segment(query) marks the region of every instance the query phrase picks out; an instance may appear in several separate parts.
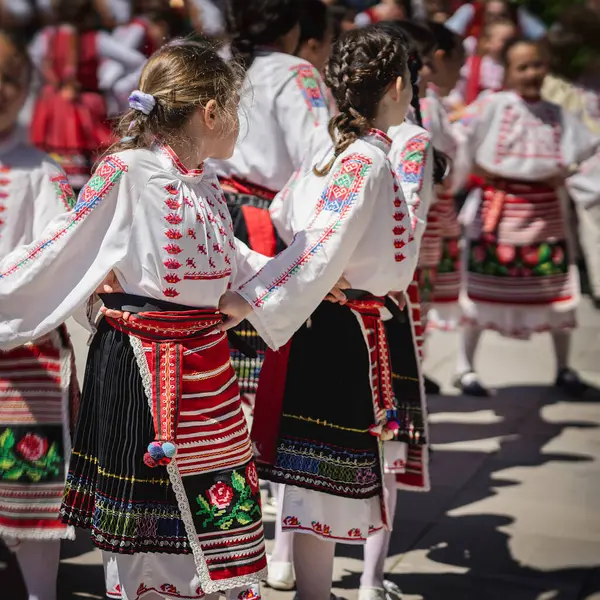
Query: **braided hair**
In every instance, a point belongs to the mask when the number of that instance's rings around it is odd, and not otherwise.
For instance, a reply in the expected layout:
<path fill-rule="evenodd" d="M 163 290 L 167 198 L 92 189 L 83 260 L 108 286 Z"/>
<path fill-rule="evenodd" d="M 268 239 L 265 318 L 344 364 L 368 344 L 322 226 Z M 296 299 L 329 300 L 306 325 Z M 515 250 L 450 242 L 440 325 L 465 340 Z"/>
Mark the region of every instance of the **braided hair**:
<path fill-rule="evenodd" d="M 360 29 L 352 30 L 342 35 L 335 43 L 324 75 L 325 81 L 332 93 L 339 111 L 329 122 L 329 132 L 334 144 L 334 157 L 322 168 L 314 167 L 314 173 L 320 177 L 328 174 L 338 156 L 343 152 L 356 140 L 368 132 L 376 115 L 379 103 L 392 83 L 406 73 L 407 59 L 406 48 L 402 40 L 375 26 L 370 26 Z"/>
<path fill-rule="evenodd" d="M 227 0 L 225 14 L 226 27 L 230 40 L 233 55 L 242 65 L 246 70 L 252 64 L 257 46 L 270 45 L 289 32 L 299 23 L 299 12 L 297 0 Z"/>
<path fill-rule="evenodd" d="M 416 123 L 419 127 L 424 128 L 420 101 L 420 92 L 419 88 L 420 78 L 419 74 L 424 65 L 422 57 L 435 50 L 435 39 L 429 30 L 419 25 L 402 21 L 386 21 L 378 24 L 377 26 L 393 35 L 397 36 L 407 44 L 408 54 L 408 65 L 413 92 L 411 102 Z M 450 160 L 446 154 L 434 148 L 433 153 L 434 160 L 433 179 L 435 184 L 441 184 L 447 175 Z M 418 41 L 410 34 L 419 31 Z M 432 39 L 433 43 L 428 40 Z"/>

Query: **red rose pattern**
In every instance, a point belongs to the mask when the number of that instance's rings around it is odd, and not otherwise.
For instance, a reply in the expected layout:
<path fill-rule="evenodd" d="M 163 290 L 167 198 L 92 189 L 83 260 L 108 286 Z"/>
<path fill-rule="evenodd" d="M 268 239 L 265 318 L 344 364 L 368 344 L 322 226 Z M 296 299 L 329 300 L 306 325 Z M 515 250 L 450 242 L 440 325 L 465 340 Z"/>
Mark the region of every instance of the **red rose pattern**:
<path fill-rule="evenodd" d="M 17 451 L 26 459 L 30 461 L 36 461 L 43 457 L 47 451 L 48 447 L 48 443 L 47 439 L 32 433 L 27 433 L 16 446 Z"/>
<path fill-rule="evenodd" d="M 252 492 L 252 494 L 256 494 L 259 490 L 259 479 L 256 468 L 254 462 L 250 462 L 246 468 L 246 478 Z"/>
<path fill-rule="evenodd" d="M 220 509 L 225 509 L 230 505 L 233 499 L 234 495 L 233 489 L 228 485 L 223 482 L 218 482 L 208 490 L 208 496 L 211 503 L 213 505 Z"/>

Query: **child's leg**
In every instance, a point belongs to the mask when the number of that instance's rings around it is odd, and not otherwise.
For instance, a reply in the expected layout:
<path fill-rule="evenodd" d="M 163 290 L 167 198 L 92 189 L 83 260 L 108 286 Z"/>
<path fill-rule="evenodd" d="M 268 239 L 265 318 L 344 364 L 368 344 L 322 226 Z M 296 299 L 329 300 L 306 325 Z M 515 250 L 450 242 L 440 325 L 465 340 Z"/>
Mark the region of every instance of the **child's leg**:
<path fill-rule="evenodd" d="M 56 600 L 57 596 L 56 588 L 60 556 L 60 540 L 22 540 L 14 549 L 28 594 L 29 600 Z"/>
<path fill-rule="evenodd" d="M 293 548 L 297 582 L 298 600 L 330 600 L 333 574 L 333 569 L 335 550 L 335 543 L 317 537 L 310 534 L 294 534 Z"/>

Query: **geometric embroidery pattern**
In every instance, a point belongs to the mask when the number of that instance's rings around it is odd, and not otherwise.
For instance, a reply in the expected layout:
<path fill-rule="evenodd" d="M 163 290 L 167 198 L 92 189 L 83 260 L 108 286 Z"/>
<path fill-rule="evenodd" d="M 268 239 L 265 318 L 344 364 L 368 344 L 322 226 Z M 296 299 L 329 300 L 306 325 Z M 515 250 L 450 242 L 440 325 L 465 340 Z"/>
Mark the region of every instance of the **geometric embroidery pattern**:
<path fill-rule="evenodd" d="M 51 181 L 54 186 L 57 196 L 62 202 L 66 210 L 70 210 L 76 205 L 76 197 L 73 190 L 68 181 L 67 176 L 63 174 L 59 174 L 51 177 Z"/>
<path fill-rule="evenodd" d="M 0 273 L 0 279 L 11 274 L 27 263 L 36 258 L 55 242 L 79 224 L 108 193 L 127 170 L 127 165 L 115 156 L 110 156 L 105 159 L 96 170 L 94 175 L 80 192 L 79 198 L 65 225 L 45 239 L 31 247 L 25 256 L 21 256 L 16 263 L 9 267 L 4 273 Z"/>
<path fill-rule="evenodd" d="M 353 153 L 345 158 L 332 178 L 331 182 L 325 189 L 317 206 L 314 217 L 306 228 L 308 231 L 324 211 L 338 215 L 322 232 L 315 244 L 304 250 L 301 255 L 262 292 L 254 301 L 255 307 L 261 307 L 269 296 L 288 281 L 291 277 L 296 275 L 324 245 L 340 227 L 343 220 L 353 205 L 361 190 L 372 164 L 371 159 L 357 153 Z M 245 283 L 243 287 L 249 284 L 255 277 L 259 276 L 260 271 Z"/>
<path fill-rule="evenodd" d="M 426 164 L 426 158 L 430 143 L 428 134 L 421 134 L 414 137 L 410 140 L 402 151 L 397 169 L 397 173 L 402 183 L 407 183 L 418 184 L 420 189 L 423 183 L 423 176 Z"/>
<path fill-rule="evenodd" d="M 315 119 L 315 127 L 319 124 L 314 114 L 314 108 L 326 108 L 326 101 L 322 93 L 319 83 L 321 77 L 316 69 L 310 65 L 298 65 L 291 68 L 295 73 L 295 77 L 297 85 L 306 103 L 308 109 Z"/>

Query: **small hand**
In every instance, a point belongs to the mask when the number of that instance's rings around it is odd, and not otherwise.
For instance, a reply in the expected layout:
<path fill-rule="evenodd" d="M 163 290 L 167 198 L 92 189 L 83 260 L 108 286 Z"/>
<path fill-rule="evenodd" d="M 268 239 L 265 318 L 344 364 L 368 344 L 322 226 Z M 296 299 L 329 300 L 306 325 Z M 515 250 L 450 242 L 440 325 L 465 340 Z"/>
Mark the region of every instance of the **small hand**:
<path fill-rule="evenodd" d="M 404 293 L 405 292 L 391 292 L 387 295 L 392 298 L 402 311 L 405 308 L 406 304 L 406 297 Z"/>
<path fill-rule="evenodd" d="M 114 271 L 111 271 L 96 290 L 97 294 L 123 293 L 124 291 L 118 280 Z M 131 312 L 124 312 L 119 310 L 106 308 L 106 306 L 102 306 L 99 311 L 106 317 L 128 321 L 131 315 Z"/>
<path fill-rule="evenodd" d="M 252 312 L 252 307 L 242 296 L 235 292 L 228 291 L 220 298 L 218 310 L 227 317 L 218 327 L 218 331 L 226 331 L 234 327 L 244 320 Z"/>
<path fill-rule="evenodd" d="M 347 303 L 347 298 L 342 290 L 347 289 L 351 287 L 348 281 L 342 276 L 338 281 L 334 287 L 329 293 L 324 300 L 334 303 L 339 303 L 343 305 Z"/>

